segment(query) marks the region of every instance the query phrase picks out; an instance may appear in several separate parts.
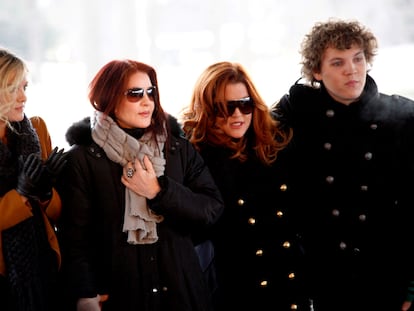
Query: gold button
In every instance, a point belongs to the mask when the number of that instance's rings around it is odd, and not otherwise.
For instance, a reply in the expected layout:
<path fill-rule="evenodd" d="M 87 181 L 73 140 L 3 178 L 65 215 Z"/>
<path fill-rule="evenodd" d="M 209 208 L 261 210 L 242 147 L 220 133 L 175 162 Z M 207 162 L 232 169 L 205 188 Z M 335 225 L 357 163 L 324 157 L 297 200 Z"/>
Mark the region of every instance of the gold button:
<path fill-rule="evenodd" d="M 370 152 L 366 152 L 368 153 L 365 153 L 364 158 L 367 160 L 371 160 L 373 156 L 374 155 Z"/>
<path fill-rule="evenodd" d="M 324 149 L 327 150 L 331 150 L 332 146 L 332 144 L 327 142 L 325 143 L 324 144 Z"/>

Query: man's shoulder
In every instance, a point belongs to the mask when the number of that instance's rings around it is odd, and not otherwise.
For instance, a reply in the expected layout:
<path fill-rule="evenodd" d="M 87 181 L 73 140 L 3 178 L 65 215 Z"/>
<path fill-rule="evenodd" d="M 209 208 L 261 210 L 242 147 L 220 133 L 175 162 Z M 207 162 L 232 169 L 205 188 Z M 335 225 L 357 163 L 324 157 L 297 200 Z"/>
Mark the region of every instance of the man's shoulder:
<path fill-rule="evenodd" d="M 393 108 L 398 112 L 404 114 L 414 114 L 414 100 L 404 96 L 396 94 L 389 95 L 387 94 L 380 93 L 380 101 L 384 104 L 388 106 Z"/>

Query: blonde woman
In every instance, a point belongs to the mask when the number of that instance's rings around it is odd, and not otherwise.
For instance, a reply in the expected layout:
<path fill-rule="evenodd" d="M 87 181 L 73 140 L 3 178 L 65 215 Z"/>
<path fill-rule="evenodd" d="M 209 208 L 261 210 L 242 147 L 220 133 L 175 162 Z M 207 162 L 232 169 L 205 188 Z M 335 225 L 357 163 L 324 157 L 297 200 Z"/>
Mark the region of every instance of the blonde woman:
<path fill-rule="evenodd" d="M 27 77 L 28 71 L 24 61 L 8 50 L 0 48 L 0 238 L 0 309 L 8 311 L 44 311 L 55 310 L 57 275 L 61 260 L 59 247 L 53 224 L 60 214 L 61 206 L 60 197 L 53 187 L 57 175 L 64 164 L 63 150 L 52 149 L 50 137 L 44 121 L 39 117 L 28 119 L 24 112 L 27 98 L 25 92 L 28 85 Z"/>

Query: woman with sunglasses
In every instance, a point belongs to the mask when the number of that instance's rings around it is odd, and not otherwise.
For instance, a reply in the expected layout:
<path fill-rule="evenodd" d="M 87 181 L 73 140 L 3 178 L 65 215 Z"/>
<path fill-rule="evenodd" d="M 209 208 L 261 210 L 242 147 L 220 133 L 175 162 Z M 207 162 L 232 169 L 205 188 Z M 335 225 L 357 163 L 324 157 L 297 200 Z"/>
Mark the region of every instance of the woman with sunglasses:
<path fill-rule="evenodd" d="M 272 117 L 267 106 L 259 94 L 247 72 L 240 64 L 228 62 L 218 62 L 205 69 L 196 82 L 190 105 L 184 109 L 182 116 L 183 129 L 189 139 L 201 153 L 222 193 L 225 203 L 224 212 L 215 226 L 205 233 L 204 238 L 212 241 L 215 253 L 214 262 L 210 257 L 210 269 L 206 275 L 212 277 L 216 272 L 217 288 L 214 293 L 216 310 L 306 310 L 309 304 L 304 295 L 301 271 L 302 254 L 289 207 L 289 185 L 286 176 L 286 168 L 280 166 L 279 160 L 292 135 L 279 131 L 278 124 Z M 201 254 L 201 262 L 209 261 Z"/>
<path fill-rule="evenodd" d="M 201 157 L 188 140 L 184 139 L 177 121 L 163 111 L 160 100 L 156 71 L 149 65 L 132 60 L 113 60 L 102 67 L 90 83 L 89 99 L 94 111 L 92 118 L 86 118 L 71 126 L 67 132 L 66 137 L 70 146 L 67 168 L 62 175 L 61 184 L 64 207 L 62 226 L 62 240 L 64 283 L 68 285 L 71 300 L 76 306 L 71 310 L 84 311 L 102 310 L 107 311 L 211 311 L 212 307 L 209 294 L 192 240 L 192 232 L 212 225 L 222 212 L 223 206 L 221 195 Z"/>

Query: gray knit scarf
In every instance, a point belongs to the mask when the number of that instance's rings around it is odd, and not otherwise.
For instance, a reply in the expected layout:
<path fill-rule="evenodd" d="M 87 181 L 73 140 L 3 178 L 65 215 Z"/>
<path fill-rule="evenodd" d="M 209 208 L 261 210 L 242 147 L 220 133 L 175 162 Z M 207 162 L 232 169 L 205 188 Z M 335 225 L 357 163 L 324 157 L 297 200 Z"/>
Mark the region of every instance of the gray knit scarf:
<path fill-rule="evenodd" d="M 151 138 L 152 133 L 146 133 L 139 139 L 130 136 L 115 123 L 112 118 L 100 112 L 95 112 L 91 123 L 93 140 L 104 150 L 109 159 L 123 166 L 135 159 L 143 160 L 144 155 L 148 156 L 152 163 L 157 177 L 163 175 L 166 161 L 163 154 L 163 149 L 166 138 L 164 135 L 157 135 L 157 142 Z M 156 227 L 156 223 L 160 223 L 164 218 L 160 215 L 156 215 L 149 209 L 146 198 L 139 195 L 126 187 L 125 194 L 125 211 L 123 228 L 123 232 L 127 232 L 128 237 L 127 242 L 131 244 L 148 244 L 155 243 L 158 239 Z"/>

